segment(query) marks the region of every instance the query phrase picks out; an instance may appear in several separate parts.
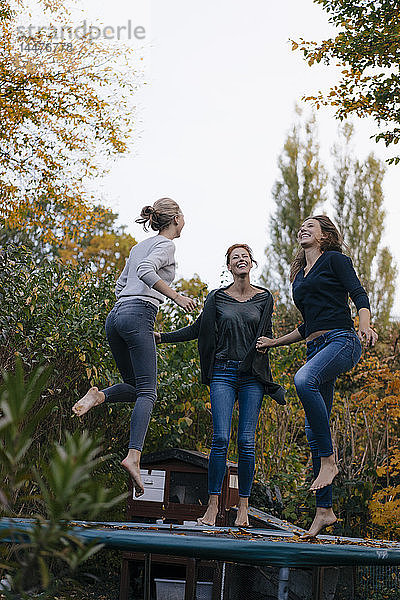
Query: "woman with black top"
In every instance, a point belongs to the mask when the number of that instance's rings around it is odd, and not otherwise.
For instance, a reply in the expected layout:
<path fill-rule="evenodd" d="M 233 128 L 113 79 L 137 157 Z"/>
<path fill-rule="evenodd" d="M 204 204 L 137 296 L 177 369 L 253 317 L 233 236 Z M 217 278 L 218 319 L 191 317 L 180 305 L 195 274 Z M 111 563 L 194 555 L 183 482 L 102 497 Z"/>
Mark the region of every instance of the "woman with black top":
<path fill-rule="evenodd" d="M 226 468 L 226 459 L 230 436 L 232 412 L 237 397 L 239 406 L 238 453 L 239 506 L 235 526 L 248 526 L 248 503 L 254 474 L 255 460 L 255 432 L 264 393 L 268 394 L 280 404 L 285 404 L 283 387 L 273 383 L 267 355 L 256 352 L 256 340 L 261 336 L 272 337 L 272 323 L 273 300 L 270 291 L 251 285 L 249 274 L 254 262 L 251 249 L 245 244 L 235 244 L 229 248 L 226 254 L 227 266 L 235 281 L 229 286 L 210 292 L 206 298 L 203 310 L 197 320 L 191 325 L 170 333 L 155 334 L 157 343 L 186 341 L 198 338 L 202 382 L 210 386 L 210 395 L 213 423 L 213 437 L 208 469 L 209 499 L 208 507 L 199 524 L 214 526 L 218 512 L 218 502 Z"/>
<path fill-rule="evenodd" d="M 295 385 L 306 414 L 305 429 L 311 451 L 315 479 L 310 489 L 316 492 L 316 514 L 307 536 L 314 537 L 325 527 L 332 524 L 337 520 L 332 508 L 332 482 L 338 471 L 333 450 L 329 421 L 332 405 L 336 378 L 342 373 L 351 369 L 359 361 L 361 354 L 361 341 L 374 345 L 379 335 L 370 327 L 370 306 L 368 297 L 355 272 L 350 258 L 342 254 L 343 239 L 329 217 L 323 215 L 307 218 L 300 228 L 297 237 L 301 247 L 292 263 L 290 276 L 294 302 L 301 313 L 304 321 L 300 326 L 288 334 L 273 340 L 261 336 L 257 342 L 257 349 L 262 352 L 269 348 L 292 344 L 305 338 L 307 345 L 307 363 L 295 374 Z M 359 317 L 358 337 L 355 331 L 348 302 L 349 294 L 357 309 Z"/>

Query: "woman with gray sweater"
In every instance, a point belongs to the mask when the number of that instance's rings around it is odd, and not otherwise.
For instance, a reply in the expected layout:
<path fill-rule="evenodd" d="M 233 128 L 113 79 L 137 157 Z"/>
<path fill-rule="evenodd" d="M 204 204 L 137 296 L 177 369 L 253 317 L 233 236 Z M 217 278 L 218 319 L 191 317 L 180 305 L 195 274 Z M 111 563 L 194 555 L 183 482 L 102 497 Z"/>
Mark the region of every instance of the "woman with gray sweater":
<path fill-rule="evenodd" d="M 116 285 L 117 302 L 107 317 L 105 327 L 108 342 L 123 381 L 101 390 L 93 386 L 73 407 L 74 413 L 80 416 L 86 413 L 92 408 L 105 402 L 135 402 L 131 418 L 129 447 L 127 456 L 121 463 L 132 477 L 136 496 L 142 495 L 144 490 L 140 474 L 140 458 L 150 418 L 156 399 L 157 364 L 156 349 L 154 338 L 154 323 L 159 305 L 168 297 L 187 312 L 193 311 L 195 304 L 194 300 L 180 294 L 170 287 L 175 275 L 175 246 L 172 240 L 179 237 L 184 224 L 184 217 L 177 203 L 168 197 L 155 202 L 153 206 L 145 206 L 136 222 L 143 224 L 145 231 L 147 224 L 158 234 L 135 245 L 131 250 L 129 257 Z"/>

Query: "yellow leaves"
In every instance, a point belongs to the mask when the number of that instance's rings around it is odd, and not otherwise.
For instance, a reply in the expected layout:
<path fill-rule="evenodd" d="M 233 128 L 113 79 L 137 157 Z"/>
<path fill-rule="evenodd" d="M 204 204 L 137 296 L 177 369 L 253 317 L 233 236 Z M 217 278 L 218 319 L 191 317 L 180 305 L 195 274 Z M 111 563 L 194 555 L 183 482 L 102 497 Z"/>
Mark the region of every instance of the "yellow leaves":
<path fill-rule="evenodd" d="M 386 461 L 386 463 L 377 467 L 376 470 L 378 477 L 382 477 L 386 476 L 390 478 L 394 477 L 396 478 L 400 473 L 400 449 L 396 446 L 395 448 L 391 448 L 389 452 L 390 456 L 390 459 Z"/>
<path fill-rule="evenodd" d="M 370 405 L 377 402 L 379 398 L 378 397 L 376 394 L 368 394 L 364 399 L 364 403 L 368 405 Z"/>
<path fill-rule="evenodd" d="M 398 485 L 380 490 L 374 494 L 370 503 L 369 504 L 369 509 L 373 523 L 380 526 L 384 527 L 390 531 L 399 527 L 400 519 L 400 485 Z"/>
<path fill-rule="evenodd" d="M 400 395 L 400 377 L 394 377 L 390 382 L 389 386 L 389 390 L 394 394 Z"/>
<path fill-rule="evenodd" d="M 178 419 L 178 425 L 182 425 L 180 424 L 184 423 L 189 427 L 193 422 L 193 420 L 188 417 L 182 417 Z"/>
<path fill-rule="evenodd" d="M 0 36 L 2 40 L 2 52 L 0 60 L 0 78 L 3 84 L 0 102 L 0 140 L 2 147 L 0 158 L 0 171 L 3 195 L 0 200 L 0 213 L 11 228 L 23 231 L 28 235 L 32 232 L 44 242 L 57 246 L 67 237 L 79 243 L 85 238 L 88 228 L 100 214 L 93 204 L 98 201 L 88 192 L 87 180 L 105 172 L 110 158 L 126 151 L 132 128 L 133 97 L 137 87 L 137 72 L 129 60 L 136 55 L 129 49 L 114 47 L 84 39 L 73 39 L 71 51 L 48 51 L 46 34 L 34 34 L 24 41 L 41 45 L 46 51 L 21 51 L 17 20 L 12 18 L 5 22 L 0 20 Z M 63 11 L 63 25 L 68 25 L 68 14 Z M 119 59 L 125 57 L 125 69 L 121 69 Z M 51 4 L 64 4 L 63 0 Z"/>
<path fill-rule="evenodd" d="M 383 477 L 387 472 L 387 467 L 386 465 L 382 465 L 382 466 L 377 467 L 376 472 L 378 477 Z"/>
<path fill-rule="evenodd" d="M 398 418 L 399 405 L 400 397 L 398 396 L 389 395 L 383 397 L 377 405 L 378 410 L 383 409 L 388 409 L 392 418 Z"/>

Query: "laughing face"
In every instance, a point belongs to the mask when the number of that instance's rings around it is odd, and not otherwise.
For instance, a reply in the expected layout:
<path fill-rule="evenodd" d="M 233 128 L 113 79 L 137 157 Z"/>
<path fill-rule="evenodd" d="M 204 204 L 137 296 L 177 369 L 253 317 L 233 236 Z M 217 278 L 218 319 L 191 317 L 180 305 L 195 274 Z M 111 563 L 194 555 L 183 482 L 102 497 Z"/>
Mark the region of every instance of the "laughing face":
<path fill-rule="evenodd" d="M 310 218 L 305 221 L 301 226 L 299 230 L 297 235 L 297 239 L 303 249 L 314 247 L 320 247 L 321 241 L 323 237 L 322 229 L 318 220 Z"/>
<path fill-rule="evenodd" d="M 228 268 L 232 275 L 236 276 L 247 275 L 250 271 L 253 265 L 248 251 L 244 248 L 239 247 L 233 250 L 230 255 Z"/>

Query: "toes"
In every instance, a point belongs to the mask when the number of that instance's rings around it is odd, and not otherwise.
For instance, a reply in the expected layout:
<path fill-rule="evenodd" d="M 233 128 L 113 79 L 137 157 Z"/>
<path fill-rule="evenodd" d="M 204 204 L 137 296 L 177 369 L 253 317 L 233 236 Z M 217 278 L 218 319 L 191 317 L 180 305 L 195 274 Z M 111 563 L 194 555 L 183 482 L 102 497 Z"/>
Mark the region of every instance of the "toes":
<path fill-rule="evenodd" d="M 212 527 L 216 524 L 215 523 L 207 522 L 202 519 L 199 518 L 197 522 L 199 525 Z"/>

